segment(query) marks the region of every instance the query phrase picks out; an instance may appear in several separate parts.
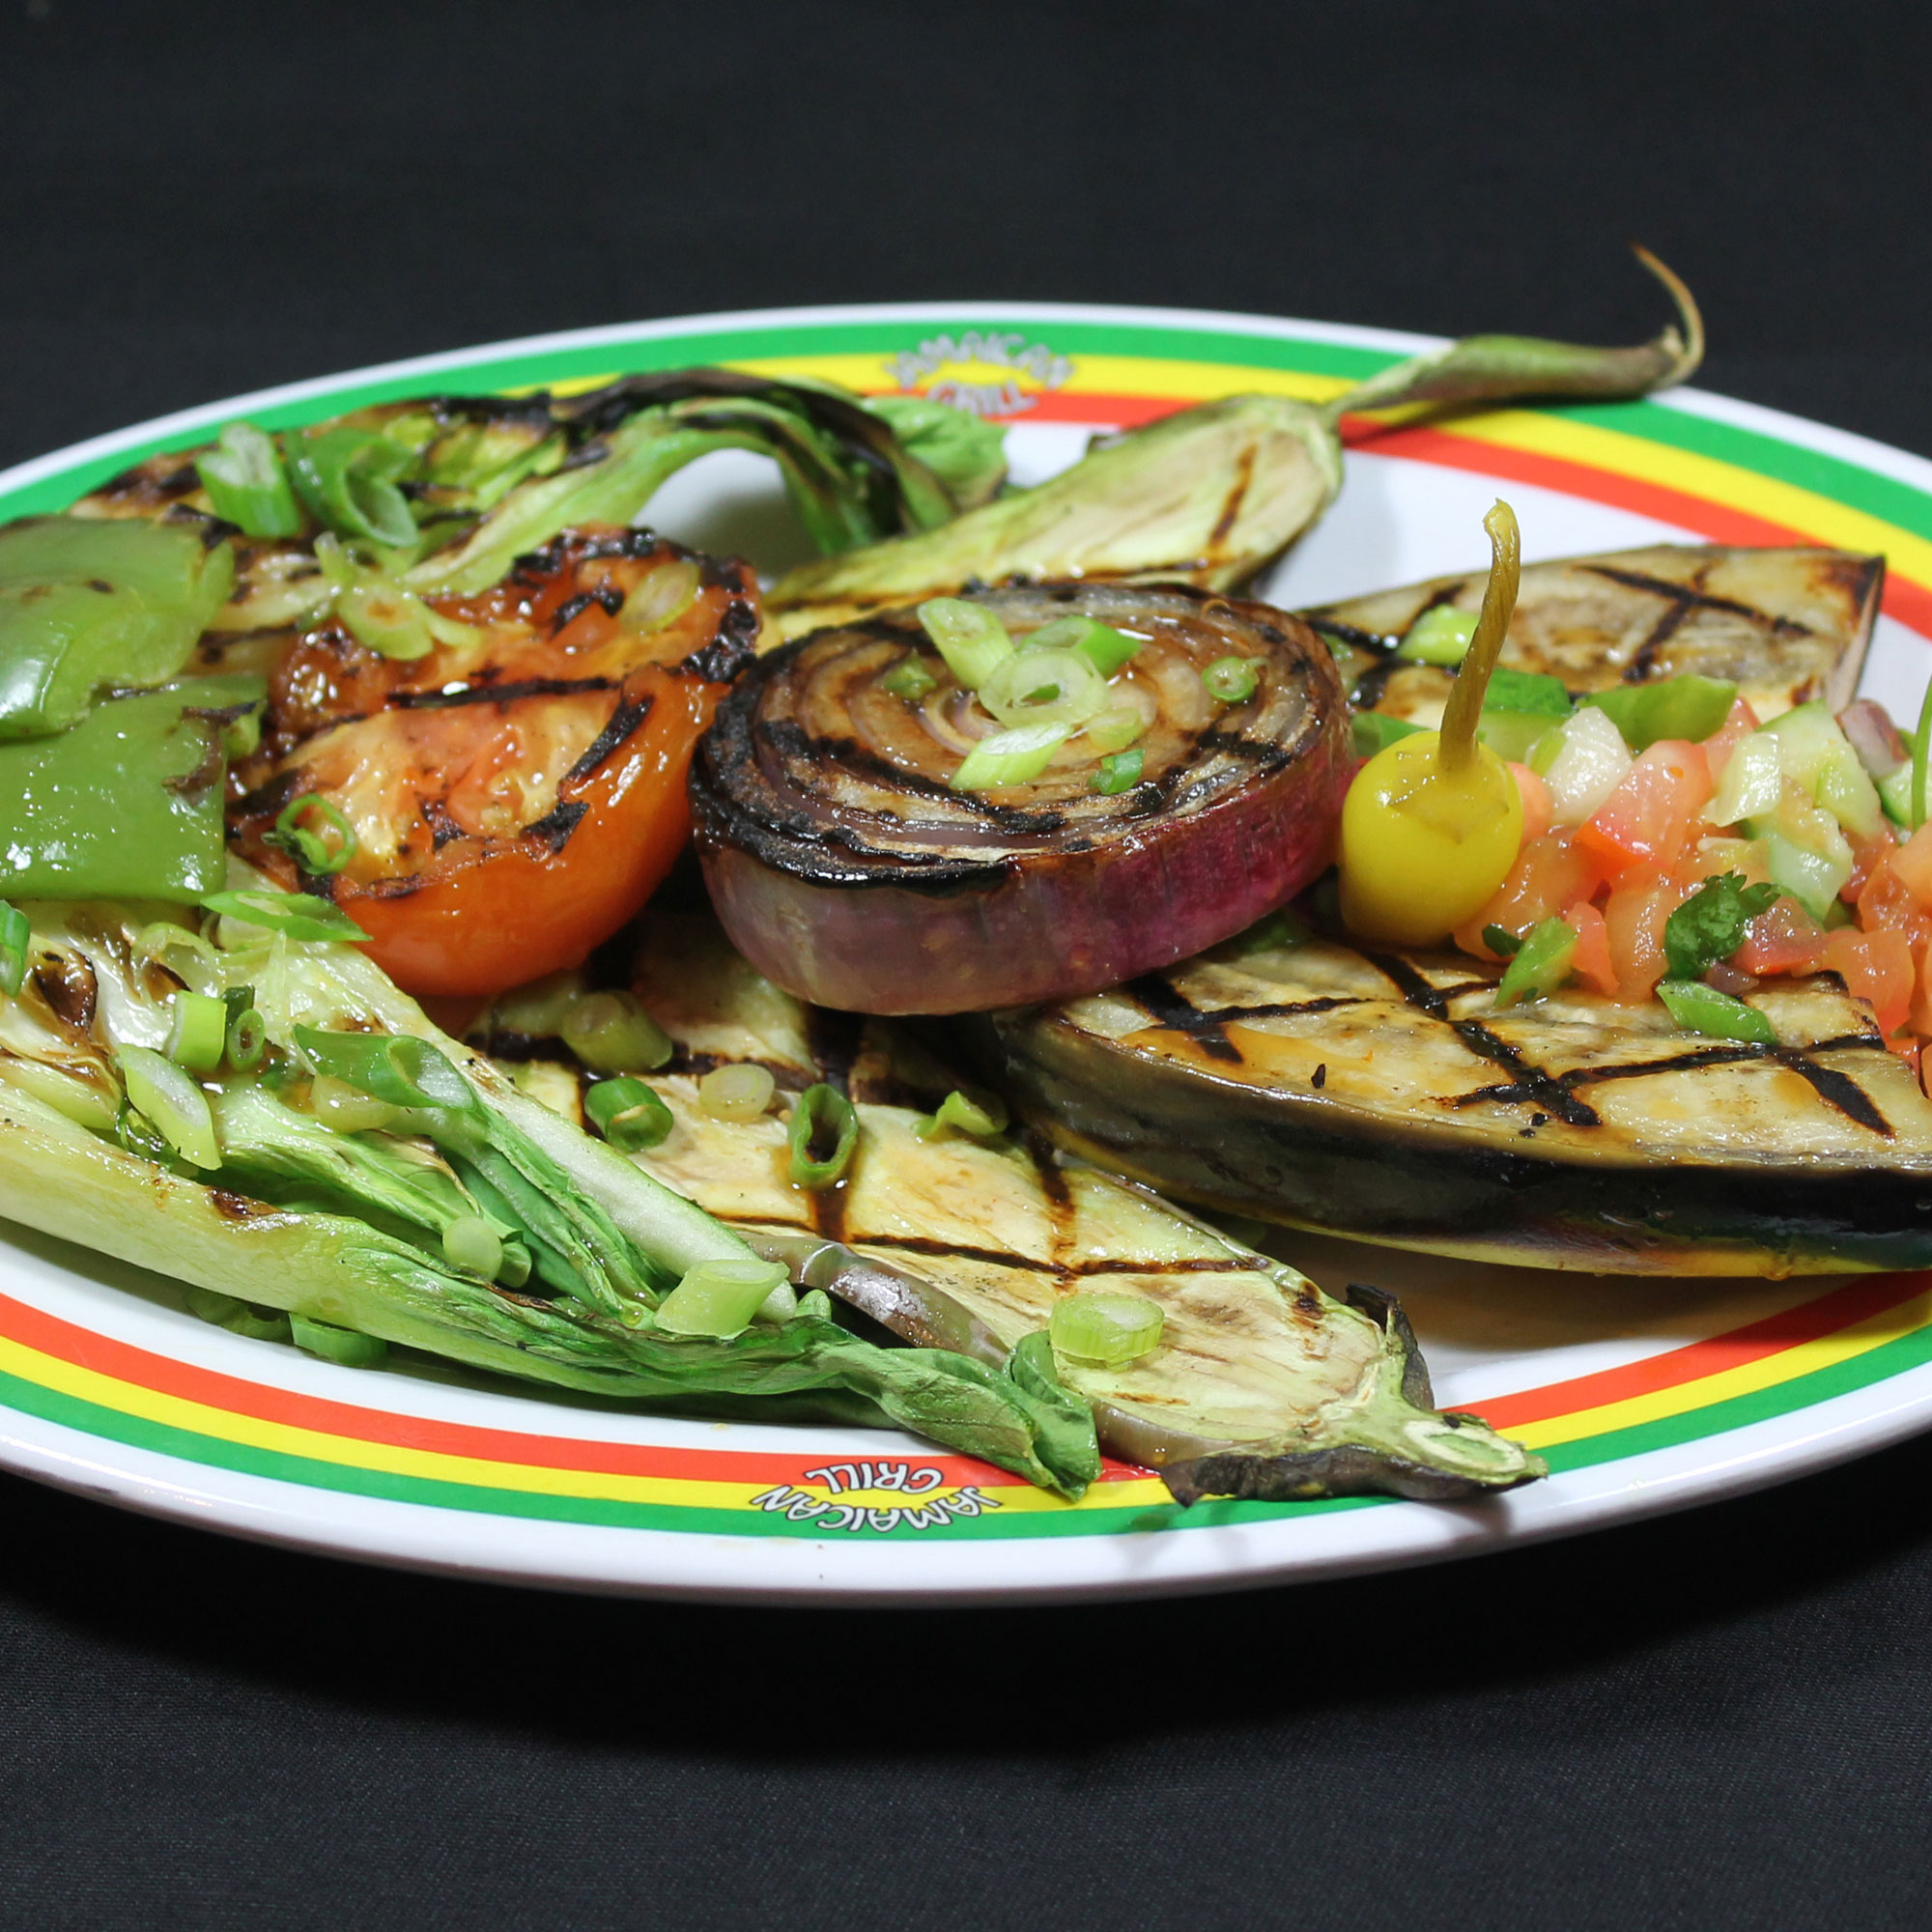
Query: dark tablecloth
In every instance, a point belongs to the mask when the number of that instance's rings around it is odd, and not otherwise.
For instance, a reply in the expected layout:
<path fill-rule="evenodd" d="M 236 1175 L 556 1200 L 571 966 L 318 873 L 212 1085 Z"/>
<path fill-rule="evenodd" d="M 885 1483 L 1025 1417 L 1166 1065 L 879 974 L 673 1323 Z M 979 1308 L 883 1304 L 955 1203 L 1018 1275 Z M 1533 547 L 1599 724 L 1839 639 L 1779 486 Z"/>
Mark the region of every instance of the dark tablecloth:
<path fill-rule="evenodd" d="M 1908 1927 L 1928 1921 L 1932 1444 L 1918 1442 L 1762 1496 L 1485 1562 L 1316 1588 L 1146 1605 L 971 1613 L 767 1612 L 580 1600 L 390 1575 L 248 1547 L 0 1479 L 0 1923 L 50 1932 L 165 1927 L 1082 1926 Z M 1499 327 L 1607 340 L 1648 333 L 1659 305 L 1619 249 L 1639 236 L 1690 276 L 1712 320 L 1706 384 L 1932 453 L 1925 9 L 1903 6 L 1209 5 L 464 5 L 347 8 L 4 0 L 0 28 L 0 461 L 256 384 L 554 327 L 750 305 L 942 297 L 1071 298 L 1308 315 L 1448 332 Z"/>

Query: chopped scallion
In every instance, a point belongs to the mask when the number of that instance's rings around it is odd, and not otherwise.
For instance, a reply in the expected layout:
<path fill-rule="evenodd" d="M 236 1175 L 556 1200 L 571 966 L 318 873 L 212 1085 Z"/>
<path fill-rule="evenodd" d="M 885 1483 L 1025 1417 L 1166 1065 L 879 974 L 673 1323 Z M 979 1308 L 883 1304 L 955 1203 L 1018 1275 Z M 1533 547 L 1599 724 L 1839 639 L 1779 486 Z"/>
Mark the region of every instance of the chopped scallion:
<path fill-rule="evenodd" d="M 735 1063 L 714 1068 L 699 1078 L 697 1085 L 698 1107 L 709 1118 L 742 1123 L 762 1118 L 769 1108 L 776 1091 L 776 1079 L 767 1067 L 753 1063 Z"/>
<path fill-rule="evenodd" d="M 981 790 L 1030 781 L 1044 772 L 1054 753 L 1070 734 L 1069 726 L 1038 723 L 992 734 L 977 744 L 949 781 L 953 790 Z"/>
<path fill-rule="evenodd" d="M 318 522 L 340 535 L 393 547 L 413 545 L 418 537 L 414 517 L 396 481 L 415 461 L 410 449 L 378 434 L 344 426 L 312 435 L 293 431 L 283 439 L 283 450 L 297 494 Z"/>
<path fill-rule="evenodd" d="M 975 1139 L 989 1139 L 1004 1133 L 1009 1122 L 1009 1113 L 1004 1101 L 997 1095 L 982 1090 L 968 1091 L 955 1089 L 947 1094 L 933 1116 L 915 1122 L 914 1133 L 923 1139 L 934 1139 L 951 1128 Z"/>
<path fill-rule="evenodd" d="M 923 603 L 918 610 L 921 622 L 962 688 L 976 692 L 996 667 L 1013 654 L 1014 646 L 999 618 L 985 608 L 958 598 L 937 598 Z"/>
<path fill-rule="evenodd" d="M 675 1047 L 669 1037 L 654 1022 L 632 994 L 621 990 L 589 993 L 574 1002 L 565 1013 L 560 1031 L 564 1042 L 584 1065 L 598 1074 L 621 1074 L 655 1069 L 670 1059 Z"/>
<path fill-rule="evenodd" d="M 293 1342 L 305 1351 L 339 1365 L 357 1368 L 369 1366 L 386 1356 L 387 1344 L 380 1338 L 312 1320 L 298 1314 L 291 1314 L 288 1319 Z"/>
<path fill-rule="evenodd" d="M 1111 1368 L 1122 1367 L 1150 1353 L 1158 1346 L 1164 1325 L 1164 1314 L 1159 1305 L 1144 1297 L 1121 1293 L 1078 1292 L 1056 1302 L 1047 1324 L 1054 1351 L 1079 1365 Z"/>
<path fill-rule="evenodd" d="M 648 1085 L 633 1076 L 604 1081 L 592 1086 L 584 1096 L 584 1111 L 608 1142 L 625 1153 L 656 1146 L 668 1136 L 674 1122 L 669 1109 Z"/>
<path fill-rule="evenodd" d="M 279 1311 L 261 1307 L 200 1286 L 189 1286 L 184 1290 L 184 1300 L 189 1312 L 201 1320 L 251 1339 L 287 1341 L 291 1333 L 291 1319 Z"/>
<path fill-rule="evenodd" d="M 27 916 L 9 902 L 0 901 L 0 991 L 10 997 L 17 995 L 24 980 L 31 928 Z"/>
<path fill-rule="evenodd" d="M 917 653 L 909 653 L 877 679 L 880 687 L 889 694 L 910 702 L 919 701 L 938 686 L 939 679 Z"/>
<path fill-rule="evenodd" d="M 1475 637 L 1479 613 L 1440 604 L 1420 613 L 1404 636 L 1395 654 L 1399 659 L 1443 667 L 1459 666 L 1466 656 Z"/>
<path fill-rule="evenodd" d="M 855 1107 L 847 1097 L 828 1083 L 818 1083 L 805 1090 L 794 1106 L 787 1132 L 790 1176 L 792 1182 L 814 1190 L 838 1181 L 849 1166 L 857 1146 L 859 1122 Z"/>
<path fill-rule="evenodd" d="M 226 1057 L 233 1069 L 242 1072 L 251 1071 L 261 1063 L 267 1046 L 266 1023 L 260 1011 L 250 1005 L 228 1020 L 224 1044 Z"/>
<path fill-rule="evenodd" d="M 690 1269 L 657 1308 L 655 1325 L 673 1334 L 724 1338 L 745 1330 L 775 1290 L 787 1282 L 787 1269 L 778 1263 L 716 1260 L 702 1262 Z"/>
<path fill-rule="evenodd" d="M 1126 751 L 1109 754 L 1099 761 L 1091 783 L 1093 789 L 1100 794 L 1113 795 L 1130 789 L 1141 781 L 1145 761 L 1143 749 L 1136 747 Z"/>
<path fill-rule="evenodd" d="M 209 1171 L 222 1163 L 208 1097 L 181 1067 L 157 1051 L 130 1046 L 120 1049 L 118 1061 L 128 1101 L 177 1155 L 193 1166 Z"/>
<path fill-rule="evenodd" d="M 1910 829 L 1915 831 L 1926 822 L 1928 758 L 1932 756 L 1932 681 L 1929 681 L 1923 697 L 1916 730 L 1912 743 L 1911 816 Z"/>
<path fill-rule="evenodd" d="M 307 793 L 292 801 L 278 815 L 265 841 L 289 852 L 302 870 L 312 875 L 327 876 L 341 872 L 357 851 L 357 838 L 353 826 L 339 807 L 320 793 Z"/>
<path fill-rule="evenodd" d="M 1147 728 L 1147 719 L 1137 705 L 1123 704 L 1105 709 L 1087 723 L 1083 736 L 1095 753 L 1108 753 L 1124 750 L 1144 734 Z"/>
<path fill-rule="evenodd" d="M 995 667 L 980 685 L 978 696 L 984 708 L 1009 729 L 1041 723 L 1078 726 L 1106 707 L 1106 682 L 1088 658 L 1077 651 L 1028 651 L 1015 654 Z"/>
<path fill-rule="evenodd" d="M 1110 676 L 1141 651 L 1144 642 L 1088 616 L 1070 615 L 1051 621 L 1021 641 L 1022 652 L 1048 649 L 1079 651 L 1104 678 Z"/>
<path fill-rule="evenodd" d="M 209 911 L 304 942 L 366 941 L 370 936 L 333 904 L 310 895 L 249 890 L 224 892 L 204 895 L 199 904 Z"/>
<path fill-rule="evenodd" d="M 226 1044 L 228 1018 L 226 1002 L 217 996 L 183 990 L 174 994 L 170 1003 L 171 1025 L 166 1049 L 167 1057 L 177 1065 L 194 1072 L 211 1072 L 220 1065 Z"/>
<path fill-rule="evenodd" d="M 240 527 L 245 535 L 257 539 L 280 539 L 299 534 L 302 517 L 273 440 L 255 425 L 243 421 L 227 424 L 220 432 L 217 447 L 196 461 L 196 469 L 215 516 Z"/>
<path fill-rule="evenodd" d="M 1232 704 L 1245 701 L 1254 696 L 1259 684 L 1259 668 L 1255 660 L 1237 656 L 1228 656 L 1210 663 L 1201 673 L 1203 683 L 1211 696 L 1223 703 Z"/>

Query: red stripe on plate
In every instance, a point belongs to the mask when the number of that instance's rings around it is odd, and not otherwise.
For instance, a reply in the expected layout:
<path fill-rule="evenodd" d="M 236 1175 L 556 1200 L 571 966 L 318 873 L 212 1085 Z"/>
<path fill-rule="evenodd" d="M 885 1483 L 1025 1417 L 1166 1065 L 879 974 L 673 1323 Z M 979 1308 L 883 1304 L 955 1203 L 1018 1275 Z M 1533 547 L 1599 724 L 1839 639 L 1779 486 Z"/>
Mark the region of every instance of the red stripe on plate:
<path fill-rule="evenodd" d="M 1907 1302 L 1932 1286 L 1932 1273 L 1886 1274 L 1857 1281 L 1814 1300 L 1743 1327 L 1635 1363 L 1474 1405 L 1473 1411 L 1500 1430 L 1545 1421 L 1689 1383 L 1801 1347 Z"/>
<path fill-rule="evenodd" d="M 517 1465 L 631 1476 L 755 1483 L 796 1480 L 804 1461 L 846 1460 L 809 1449 L 789 1454 L 711 1449 L 694 1450 L 554 1437 L 394 1413 L 263 1385 L 164 1357 L 82 1328 L 0 1295 L 0 1334 L 92 1372 L 215 1409 L 339 1437 Z M 925 1451 L 920 1460 L 942 1467 L 949 1482 L 1016 1481 L 976 1460 Z M 1101 1481 L 1134 1480 L 1144 1472 L 1109 1461 Z"/>

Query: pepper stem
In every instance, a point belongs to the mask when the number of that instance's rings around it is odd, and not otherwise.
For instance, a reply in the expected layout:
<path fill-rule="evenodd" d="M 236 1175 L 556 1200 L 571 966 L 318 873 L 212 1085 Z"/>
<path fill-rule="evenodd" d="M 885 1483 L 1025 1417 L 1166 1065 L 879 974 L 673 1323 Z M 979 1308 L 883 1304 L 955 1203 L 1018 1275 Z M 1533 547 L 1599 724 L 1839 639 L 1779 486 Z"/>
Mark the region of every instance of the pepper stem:
<path fill-rule="evenodd" d="M 1706 337 L 1696 302 L 1683 280 L 1646 247 L 1632 244 L 1638 261 L 1666 288 L 1677 309 L 1679 319 L 1648 342 L 1622 348 L 1598 348 L 1535 338 L 1496 335 L 1471 336 L 1392 366 L 1324 405 L 1323 412 L 1332 424 L 1345 412 L 1388 409 L 1404 404 L 1479 402 L 1531 396 L 1634 397 L 1688 379 L 1702 360 Z"/>
<path fill-rule="evenodd" d="M 1507 502 L 1498 498 L 1483 521 L 1492 543 L 1492 561 L 1473 639 L 1460 668 L 1445 710 L 1439 735 L 1438 769 L 1447 775 L 1465 768 L 1475 760 L 1477 728 L 1484 698 L 1514 611 L 1520 582 L 1520 530 L 1515 513 Z"/>

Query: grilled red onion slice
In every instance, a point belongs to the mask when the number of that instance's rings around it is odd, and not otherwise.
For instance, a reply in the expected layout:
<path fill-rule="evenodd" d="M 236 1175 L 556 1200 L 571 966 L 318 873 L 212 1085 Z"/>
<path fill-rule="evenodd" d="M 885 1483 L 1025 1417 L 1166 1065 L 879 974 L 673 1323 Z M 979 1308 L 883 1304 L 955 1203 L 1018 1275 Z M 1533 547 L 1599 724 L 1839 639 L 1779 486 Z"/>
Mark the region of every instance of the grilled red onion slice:
<path fill-rule="evenodd" d="M 1113 681 L 1112 703 L 1137 702 L 1148 717 L 1141 781 L 1113 796 L 1093 789 L 1096 753 L 1076 734 L 1037 780 L 975 793 L 949 788 L 968 749 L 996 725 L 956 684 L 910 610 L 814 634 L 758 660 L 723 705 L 694 762 L 690 782 L 697 842 L 711 895 L 732 942 L 769 979 L 819 1006 L 881 1013 L 941 1013 L 1018 1005 L 1100 989 L 1174 962 L 1235 934 L 1306 886 L 1330 862 L 1335 822 L 1351 765 L 1344 694 L 1328 648 L 1300 621 L 1269 607 L 1180 587 L 1070 584 L 994 591 L 972 600 L 994 610 L 1016 640 L 1053 619 L 1080 613 L 1147 641 Z M 1258 678 L 1251 697 L 1227 704 L 1212 697 L 1200 673 L 1229 656 L 1251 660 Z M 896 696 L 880 681 L 914 654 L 938 682 L 918 699 Z"/>

